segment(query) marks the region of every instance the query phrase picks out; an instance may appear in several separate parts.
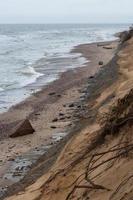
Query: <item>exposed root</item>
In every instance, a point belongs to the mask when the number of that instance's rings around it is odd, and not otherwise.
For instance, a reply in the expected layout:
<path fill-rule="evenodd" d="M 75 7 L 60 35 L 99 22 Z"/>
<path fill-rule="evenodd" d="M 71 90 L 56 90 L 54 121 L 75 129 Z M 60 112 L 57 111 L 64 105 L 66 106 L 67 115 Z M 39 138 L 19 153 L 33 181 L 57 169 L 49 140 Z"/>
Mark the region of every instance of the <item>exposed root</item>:
<path fill-rule="evenodd" d="M 101 185 L 96 184 L 92 181 L 93 180 L 89 178 L 89 176 L 92 172 L 93 171 L 95 170 L 102 165 L 103 165 L 111 160 L 118 158 L 125 154 L 125 152 L 129 152 L 129 151 L 133 150 L 133 144 L 131 144 L 123 147 L 111 149 L 107 151 L 99 153 L 97 153 L 91 156 L 91 157 L 86 170 L 85 173 L 81 174 L 76 180 L 77 181 L 74 181 L 73 185 L 76 184 L 73 188 L 71 192 L 68 195 L 66 199 L 67 200 L 72 196 L 70 195 L 73 195 L 77 188 L 78 189 L 88 189 L 92 190 L 93 189 L 97 189 L 109 191 L 111 190 Z M 94 160 L 94 158 L 98 156 L 102 156 L 109 153 L 120 151 L 120 150 L 122 151 L 118 154 L 108 159 L 103 161 L 99 164 L 98 163 L 95 167 L 94 165 L 93 159 Z M 86 181 L 91 185 L 85 185 L 81 184 L 80 186 L 80 184 L 82 181 Z M 81 178 L 83 176 L 85 176 L 80 182 L 80 183 L 77 183 L 80 177 Z M 100 157 L 94 162 L 96 162 L 102 157 Z M 91 163 L 93 162 L 93 164 Z"/>
<path fill-rule="evenodd" d="M 109 200 L 113 200 L 113 199 L 120 190 L 125 184 L 127 184 L 128 181 L 132 178 L 133 178 L 133 174 L 128 177 L 123 181 L 121 183 L 115 191 L 110 197 Z"/>

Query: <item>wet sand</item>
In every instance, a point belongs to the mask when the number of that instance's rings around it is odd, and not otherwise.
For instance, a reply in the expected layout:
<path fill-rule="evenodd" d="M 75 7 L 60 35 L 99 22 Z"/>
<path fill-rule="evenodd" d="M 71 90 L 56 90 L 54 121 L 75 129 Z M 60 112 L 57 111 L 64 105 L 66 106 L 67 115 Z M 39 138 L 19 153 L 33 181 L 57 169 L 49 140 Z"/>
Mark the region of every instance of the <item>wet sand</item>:
<path fill-rule="evenodd" d="M 1 138 L 0 143 L 0 149 L 1 153 L 0 158 L 0 179 L 1 195 L 10 186 L 18 182 L 19 182 L 17 190 L 21 189 L 25 187 L 25 183 L 30 184 L 42 174 L 49 169 L 49 168 L 56 159 L 62 148 L 65 144 L 75 132 L 75 129 L 81 129 L 77 122 L 80 118 L 79 114 L 81 110 L 82 102 L 85 97 L 85 90 L 88 84 L 88 82 L 102 67 L 99 63 L 101 60 L 105 66 L 114 55 L 116 48 L 118 42 L 108 42 L 110 43 L 90 44 L 80 45 L 71 52 L 81 53 L 88 61 L 84 67 L 79 68 L 67 71 L 60 76 L 60 78 L 49 85 L 44 87 L 40 92 L 36 93 L 21 103 L 13 107 L 7 112 L 0 115 L 0 134 Z M 25 118 L 29 119 L 35 131 L 34 135 L 30 135 L 12 139 L 8 136 L 12 130 L 18 123 L 20 121 Z M 31 178 L 20 182 L 27 172 Z M 108 50 L 102 47 L 107 45 L 110 45 L 112 48 Z M 36 171 L 33 178 L 32 173 Z M 53 122 L 56 118 L 57 122 Z"/>

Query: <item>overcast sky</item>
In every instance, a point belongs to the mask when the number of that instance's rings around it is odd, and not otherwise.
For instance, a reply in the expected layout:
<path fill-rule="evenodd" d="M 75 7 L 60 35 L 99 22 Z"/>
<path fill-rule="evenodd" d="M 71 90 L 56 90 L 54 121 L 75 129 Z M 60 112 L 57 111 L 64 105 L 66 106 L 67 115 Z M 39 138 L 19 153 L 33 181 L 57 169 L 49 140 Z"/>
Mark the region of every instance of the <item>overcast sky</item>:
<path fill-rule="evenodd" d="M 133 0 L 0 0 L 0 23 L 72 23 L 76 22 L 77 23 L 133 23 Z"/>

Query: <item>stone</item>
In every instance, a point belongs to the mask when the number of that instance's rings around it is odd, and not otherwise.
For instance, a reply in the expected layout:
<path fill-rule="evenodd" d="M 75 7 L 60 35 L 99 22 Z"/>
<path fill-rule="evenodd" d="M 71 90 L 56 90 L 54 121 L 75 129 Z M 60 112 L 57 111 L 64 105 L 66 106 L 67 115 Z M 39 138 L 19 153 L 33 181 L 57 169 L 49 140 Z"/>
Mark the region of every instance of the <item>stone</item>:
<path fill-rule="evenodd" d="M 57 97 L 61 97 L 60 93 L 59 95 L 58 93 Z"/>
<path fill-rule="evenodd" d="M 56 118 L 51 121 L 53 122 L 57 122 L 58 120 L 58 118 Z"/>
<path fill-rule="evenodd" d="M 39 116 L 41 114 L 39 113 L 35 113 L 36 116 Z"/>
<path fill-rule="evenodd" d="M 78 105 L 77 108 L 81 108 L 81 105 Z"/>
<path fill-rule="evenodd" d="M 54 126 L 51 126 L 52 129 L 56 129 L 58 127 Z"/>
<path fill-rule="evenodd" d="M 90 76 L 89 79 L 93 79 L 94 77 L 95 76 Z"/>
<path fill-rule="evenodd" d="M 70 107 L 74 107 L 74 103 L 73 103 L 68 106 Z"/>
<path fill-rule="evenodd" d="M 99 65 L 103 65 L 103 61 L 99 61 Z"/>
<path fill-rule="evenodd" d="M 64 113 L 59 113 L 59 116 L 64 116 Z"/>
<path fill-rule="evenodd" d="M 110 46 L 103 46 L 103 48 L 109 50 L 114 48 Z"/>
<path fill-rule="evenodd" d="M 51 96 L 57 94 L 54 92 L 52 92 L 48 94 Z"/>
<path fill-rule="evenodd" d="M 11 139 L 12 138 L 18 137 L 26 135 L 33 134 L 35 131 L 32 126 L 29 120 L 28 119 L 24 120 L 17 125 L 17 128 L 16 126 L 10 135 Z"/>
<path fill-rule="evenodd" d="M 8 161 L 15 161 L 15 159 L 13 158 L 9 158 Z"/>
<path fill-rule="evenodd" d="M 133 35 L 133 30 L 132 27 L 129 31 L 125 31 L 119 34 L 121 35 L 119 36 L 120 38 L 121 43 L 123 43 L 130 39 Z"/>
<path fill-rule="evenodd" d="M 67 116 L 67 119 L 70 119 L 71 117 L 72 116 Z"/>

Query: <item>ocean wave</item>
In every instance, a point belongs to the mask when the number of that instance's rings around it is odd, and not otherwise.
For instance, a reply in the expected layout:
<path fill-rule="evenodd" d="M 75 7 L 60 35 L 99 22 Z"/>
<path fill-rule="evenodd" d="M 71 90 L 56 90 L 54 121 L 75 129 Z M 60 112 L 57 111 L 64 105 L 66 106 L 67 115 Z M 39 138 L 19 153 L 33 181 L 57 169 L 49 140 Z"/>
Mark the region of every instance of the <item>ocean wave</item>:
<path fill-rule="evenodd" d="M 28 66 L 26 67 L 25 67 L 17 72 L 19 73 L 26 76 L 37 76 L 38 77 L 44 75 L 40 73 L 35 71 L 35 70 L 32 66 Z"/>
<path fill-rule="evenodd" d="M 16 89 L 18 84 L 18 82 L 16 81 L 10 81 L 2 83 L 0 85 L 0 92 L 6 91 L 7 90 Z"/>

